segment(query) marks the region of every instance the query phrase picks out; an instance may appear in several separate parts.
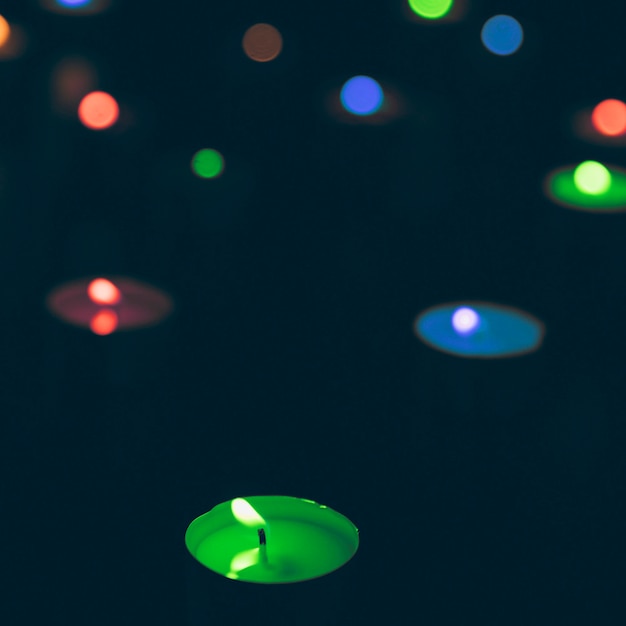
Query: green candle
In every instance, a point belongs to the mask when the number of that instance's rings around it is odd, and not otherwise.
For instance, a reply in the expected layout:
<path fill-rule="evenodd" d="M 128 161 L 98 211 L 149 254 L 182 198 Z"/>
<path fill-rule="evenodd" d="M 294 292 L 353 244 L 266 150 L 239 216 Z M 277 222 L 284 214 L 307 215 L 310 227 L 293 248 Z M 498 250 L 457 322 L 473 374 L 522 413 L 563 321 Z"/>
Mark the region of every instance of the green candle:
<path fill-rule="evenodd" d="M 593 161 L 586 161 L 576 166 L 567 166 L 550 172 L 544 182 L 544 191 L 551 200 L 566 207 L 582 211 L 597 212 L 617 212 L 626 211 L 626 170 L 615 166 L 606 166 Z"/>
<path fill-rule="evenodd" d="M 297 582 L 320 577 L 341 567 L 356 553 L 359 541 L 358 530 L 346 517 L 325 506 L 309 500 L 285 496 L 251 496 L 222 503 L 194 520 L 187 529 L 185 543 L 191 554 L 202 564 L 215 572 L 235 580 L 269 584 Z"/>

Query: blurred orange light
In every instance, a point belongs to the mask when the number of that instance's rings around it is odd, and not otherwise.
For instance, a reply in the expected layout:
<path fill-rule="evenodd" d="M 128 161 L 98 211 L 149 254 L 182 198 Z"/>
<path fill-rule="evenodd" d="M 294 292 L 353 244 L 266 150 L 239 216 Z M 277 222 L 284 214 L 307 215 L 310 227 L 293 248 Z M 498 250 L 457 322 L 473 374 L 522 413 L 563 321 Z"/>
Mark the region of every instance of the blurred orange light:
<path fill-rule="evenodd" d="M 11 60 L 18 58 L 24 54 L 28 44 L 28 36 L 25 30 L 20 26 L 11 22 L 10 27 L 9 35 L 0 46 L 0 61 Z"/>
<path fill-rule="evenodd" d="M 114 305 L 120 302 L 121 296 L 121 292 L 113 283 L 106 279 L 99 278 L 94 280 L 88 285 L 87 292 L 92 301 L 98 304 Z"/>
<path fill-rule="evenodd" d="M 607 99 L 598 104 L 594 109 L 591 116 L 593 124 L 597 131 L 605 135 L 614 136 L 623 134 L 626 130 L 626 104 L 620 100 L 614 99 Z"/>
<path fill-rule="evenodd" d="M 282 49 L 282 37 L 280 33 L 276 28 L 269 24 L 261 23 L 252 26 L 245 32 L 242 43 L 245 54 L 251 59 L 258 62 L 267 62 L 276 58 L 280 53 Z"/>
<path fill-rule="evenodd" d="M 92 332 L 98 335 L 108 335 L 114 332 L 118 325 L 118 317 L 115 311 L 108 309 L 102 309 L 92 317 L 89 325 Z"/>
<path fill-rule="evenodd" d="M 0 14 L 0 47 L 4 46 L 9 39 L 11 33 L 11 29 L 6 19 Z"/>
<path fill-rule="evenodd" d="M 119 115 L 119 107 L 115 99 L 107 93 L 100 91 L 96 91 L 88 94 L 81 100 L 78 110 L 79 120 L 87 127 L 94 130 L 100 130 L 108 128 L 114 124 L 117 120 Z"/>
<path fill-rule="evenodd" d="M 53 70 L 51 78 L 53 101 L 56 109 L 61 113 L 74 115 L 77 108 L 82 98 L 96 87 L 97 81 L 97 72 L 87 59 L 79 57 L 66 57 L 60 61 Z"/>

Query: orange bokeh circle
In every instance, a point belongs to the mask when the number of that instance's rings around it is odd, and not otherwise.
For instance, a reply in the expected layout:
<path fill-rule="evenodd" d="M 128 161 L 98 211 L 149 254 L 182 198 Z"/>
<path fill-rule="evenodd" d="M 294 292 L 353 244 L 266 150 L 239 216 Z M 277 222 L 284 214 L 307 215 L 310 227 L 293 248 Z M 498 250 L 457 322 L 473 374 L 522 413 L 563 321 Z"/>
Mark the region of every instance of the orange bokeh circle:
<path fill-rule="evenodd" d="M 282 49 L 283 42 L 281 34 L 274 26 L 264 23 L 260 23 L 252 26 L 245 32 L 242 43 L 245 54 L 251 59 L 258 62 L 266 62 L 274 60 L 280 53 Z"/>
<path fill-rule="evenodd" d="M 116 312 L 110 309 L 102 309 L 95 314 L 90 321 L 89 326 L 93 333 L 102 336 L 111 334 L 118 328 L 118 316 Z"/>
<path fill-rule="evenodd" d="M 10 37 L 11 33 L 11 29 L 6 19 L 0 14 L 0 47 L 4 46 L 8 41 Z"/>
<path fill-rule="evenodd" d="M 591 116 L 592 122 L 597 131 L 604 135 L 613 136 L 624 134 L 626 131 L 626 104 L 620 100 L 614 99 L 608 99 L 601 102 L 594 108 Z"/>
<path fill-rule="evenodd" d="M 78 115 L 81 122 L 87 127 L 94 130 L 101 130 L 111 127 L 117 120 L 119 116 L 119 107 L 117 102 L 110 94 L 100 91 L 95 91 L 86 95 L 81 101 L 78 108 Z"/>

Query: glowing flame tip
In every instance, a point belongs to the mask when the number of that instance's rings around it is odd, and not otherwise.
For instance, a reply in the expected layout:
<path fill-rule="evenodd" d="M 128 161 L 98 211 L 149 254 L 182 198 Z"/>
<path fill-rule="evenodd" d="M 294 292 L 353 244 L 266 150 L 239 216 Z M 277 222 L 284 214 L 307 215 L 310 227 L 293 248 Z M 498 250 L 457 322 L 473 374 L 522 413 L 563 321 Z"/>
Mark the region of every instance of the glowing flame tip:
<path fill-rule="evenodd" d="M 243 498 L 235 498 L 231 503 L 231 510 L 235 519 L 246 526 L 255 527 L 266 525 L 266 521 L 264 519 L 252 506 L 248 501 Z"/>

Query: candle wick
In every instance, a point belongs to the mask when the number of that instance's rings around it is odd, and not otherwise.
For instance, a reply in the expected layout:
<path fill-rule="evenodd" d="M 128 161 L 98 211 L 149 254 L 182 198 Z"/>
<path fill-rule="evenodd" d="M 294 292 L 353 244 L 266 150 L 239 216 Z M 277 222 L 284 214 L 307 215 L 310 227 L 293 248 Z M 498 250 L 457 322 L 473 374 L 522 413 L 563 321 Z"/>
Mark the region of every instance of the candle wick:
<path fill-rule="evenodd" d="M 260 563 L 265 567 L 269 567 L 269 562 L 267 554 L 266 535 L 265 530 L 261 528 L 262 529 L 258 529 L 259 545 L 259 555 Z"/>

